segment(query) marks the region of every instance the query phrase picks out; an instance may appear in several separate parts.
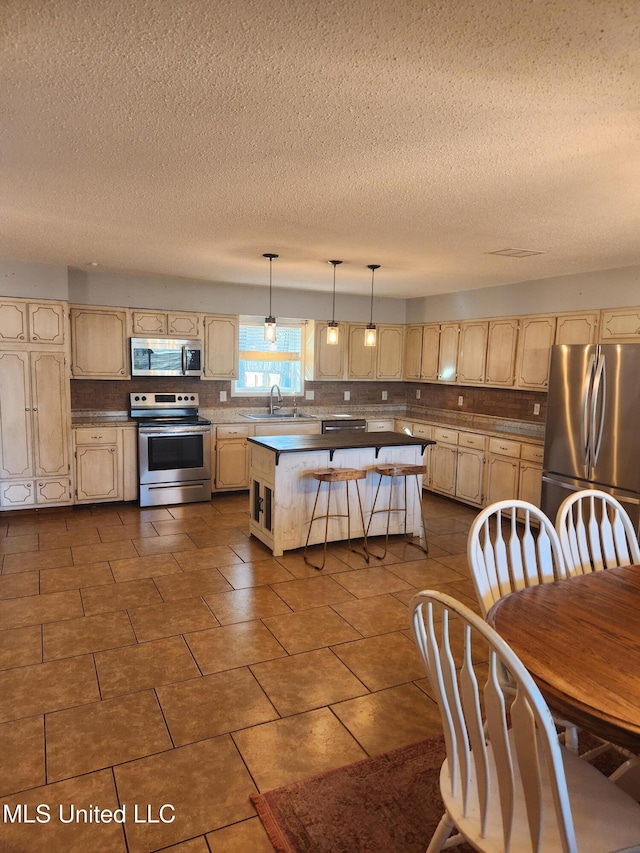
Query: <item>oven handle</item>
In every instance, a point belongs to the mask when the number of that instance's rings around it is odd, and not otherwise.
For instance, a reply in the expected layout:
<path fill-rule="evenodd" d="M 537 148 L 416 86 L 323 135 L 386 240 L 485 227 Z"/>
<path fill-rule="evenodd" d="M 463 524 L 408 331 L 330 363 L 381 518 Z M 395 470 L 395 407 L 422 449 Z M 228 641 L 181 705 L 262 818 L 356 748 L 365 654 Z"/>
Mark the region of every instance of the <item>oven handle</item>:
<path fill-rule="evenodd" d="M 209 425 L 188 427 L 175 425 L 176 426 L 165 426 L 160 428 L 144 427 L 139 427 L 139 434 L 145 436 L 161 436 L 169 434 L 182 436 L 211 434 L 211 426 Z"/>

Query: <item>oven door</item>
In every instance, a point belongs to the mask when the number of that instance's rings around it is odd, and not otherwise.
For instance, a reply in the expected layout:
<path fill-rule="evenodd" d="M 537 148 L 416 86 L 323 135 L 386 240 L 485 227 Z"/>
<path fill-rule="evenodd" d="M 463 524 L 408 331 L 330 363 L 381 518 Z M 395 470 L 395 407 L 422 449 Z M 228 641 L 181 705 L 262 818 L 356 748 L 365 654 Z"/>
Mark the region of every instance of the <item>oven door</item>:
<path fill-rule="evenodd" d="M 151 426 L 139 426 L 138 436 L 140 485 L 205 480 L 211 479 L 211 425 L 175 425 Z"/>

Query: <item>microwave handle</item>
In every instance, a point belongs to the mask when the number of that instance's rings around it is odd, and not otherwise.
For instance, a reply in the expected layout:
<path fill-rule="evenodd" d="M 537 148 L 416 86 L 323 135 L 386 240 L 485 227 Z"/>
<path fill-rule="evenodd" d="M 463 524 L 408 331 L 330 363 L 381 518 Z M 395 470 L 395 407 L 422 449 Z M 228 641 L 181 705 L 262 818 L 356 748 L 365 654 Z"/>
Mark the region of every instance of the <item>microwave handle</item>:
<path fill-rule="evenodd" d="M 186 345 L 183 345 L 182 350 L 182 374 L 186 376 L 187 366 L 187 349 Z"/>

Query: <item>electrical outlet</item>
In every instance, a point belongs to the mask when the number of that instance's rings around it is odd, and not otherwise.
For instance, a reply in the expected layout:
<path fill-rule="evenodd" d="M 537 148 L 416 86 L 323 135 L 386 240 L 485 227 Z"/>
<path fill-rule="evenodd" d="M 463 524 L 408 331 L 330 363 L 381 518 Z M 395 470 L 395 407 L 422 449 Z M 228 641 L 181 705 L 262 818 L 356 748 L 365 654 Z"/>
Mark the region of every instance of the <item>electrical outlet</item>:
<path fill-rule="evenodd" d="M 350 391 L 344 391 L 344 401 L 350 401 Z"/>
<path fill-rule="evenodd" d="M 227 392 L 223 390 L 219 392 L 219 398 L 220 402 L 226 402 L 227 400 Z"/>
<path fill-rule="evenodd" d="M 463 404 L 463 395 L 459 395 L 458 398 L 458 406 L 462 406 Z"/>
<path fill-rule="evenodd" d="M 533 409 L 533 414 L 535 415 L 539 415 L 540 413 L 540 405 L 539 403 L 535 403 Z"/>
<path fill-rule="evenodd" d="M 307 390 L 305 393 L 305 399 L 309 401 L 314 400 L 314 398 L 315 394 L 313 390 Z"/>
<path fill-rule="evenodd" d="M 382 400 L 385 401 L 388 399 L 388 392 L 386 391 L 382 391 Z"/>
<path fill-rule="evenodd" d="M 421 397 L 421 391 L 422 390 L 418 389 L 416 391 L 416 399 L 420 399 Z"/>

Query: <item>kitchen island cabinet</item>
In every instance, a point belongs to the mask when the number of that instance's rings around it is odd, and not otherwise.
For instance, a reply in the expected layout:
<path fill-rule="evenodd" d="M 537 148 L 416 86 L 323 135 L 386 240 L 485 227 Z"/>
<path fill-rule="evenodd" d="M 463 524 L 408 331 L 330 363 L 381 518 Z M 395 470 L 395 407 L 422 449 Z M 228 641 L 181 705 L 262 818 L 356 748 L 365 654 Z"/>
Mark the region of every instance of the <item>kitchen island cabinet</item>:
<path fill-rule="evenodd" d="M 304 547 L 307 536 L 318 484 L 312 475 L 312 471 L 329 468 L 355 468 L 368 471 L 366 478 L 360 482 L 360 494 L 367 525 L 379 478 L 374 467 L 381 464 L 421 464 L 425 447 L 431 441 L 392 432 L 335 435 L 295 435 L 249 438 L 251 456 L 250 471 L 250 532 L 271 549 L 274 556 L 281 556 L 284 551 Z M 415 488 L 408 488 L 407 531 L 416 535 L 420 534 L 421 510 Z M 363 535 L 355 490 L 350 490 L 351 535 L 355 539 Z M 329 522 L 328 537 L 330 541 L 347 540 L 347 523 L 345 518 L 336 518 Z M 346 511 L 345 489 L 332 489 L 332 514 Z M 370 529 L 370 536 L 385 535 L 386 515 L 376 513 Z M 404 520 L 399 513 L 392 514 L 389 532 L 393 535 L 404 533 Z M 309 544 L 324 542 L 324 523 L 313 524 Z M 387 506 L 390 484 L 384 477 L 380 490 L 377 507 Z M 326 512 L 326 492 L 323 487 L 318 503 L 317 513 Z"/>

